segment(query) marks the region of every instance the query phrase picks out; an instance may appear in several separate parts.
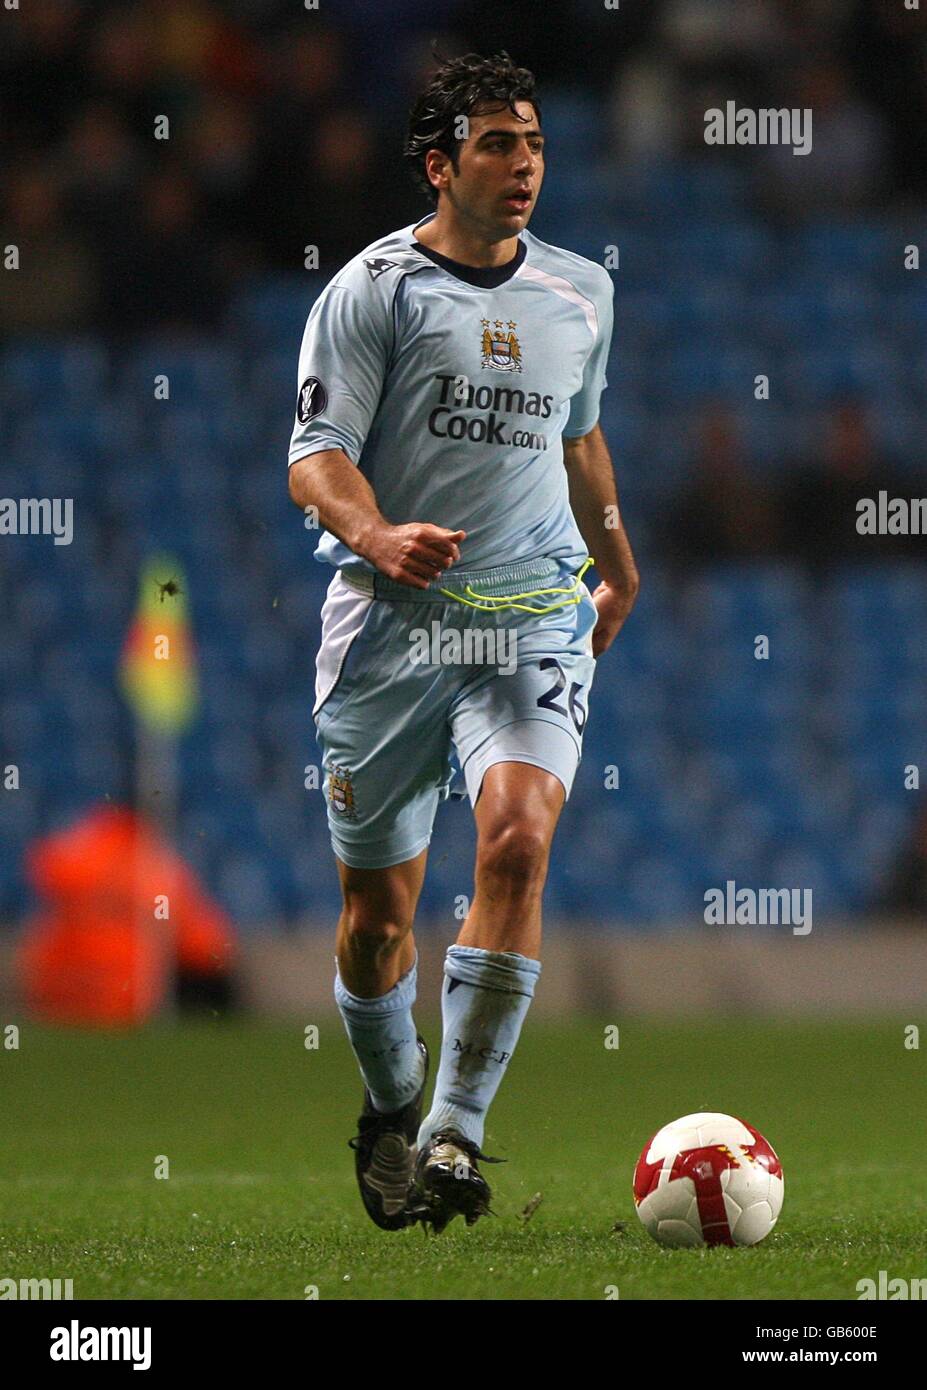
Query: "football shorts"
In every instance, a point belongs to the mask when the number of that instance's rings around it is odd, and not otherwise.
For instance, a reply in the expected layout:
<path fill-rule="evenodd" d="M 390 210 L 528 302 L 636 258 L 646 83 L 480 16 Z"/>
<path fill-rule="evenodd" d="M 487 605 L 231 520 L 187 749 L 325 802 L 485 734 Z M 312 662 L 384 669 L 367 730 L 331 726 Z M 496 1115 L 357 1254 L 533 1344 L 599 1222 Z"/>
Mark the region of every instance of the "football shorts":
<path fill-rule="evenodd" d="M 335 573 L 322 609 L 322 638 L 316 664 L 316 697 L 313 716 L 324 769 L 323 787 L 334 853 L 348 866 L 382 868 L 415 857 L 430 841 L 437 807 L 450 793 L 456 755 L 472 806 L 476 805 L 486 771 L 496 762 L 517 761 L 539 766 L 558 778 L 568 798 L 579 762 L 595 666 L 591 638 L 598 614 L 587 587 L 571 568 L 558 561 L 540 559 L 471 572 L 450 571 L 435 584 L 459 596 L 452 599 L 433 586 L 420 591 L 355 566 Z M 491 598 L 514 596 L 519 607 L 498 608 Z"/>

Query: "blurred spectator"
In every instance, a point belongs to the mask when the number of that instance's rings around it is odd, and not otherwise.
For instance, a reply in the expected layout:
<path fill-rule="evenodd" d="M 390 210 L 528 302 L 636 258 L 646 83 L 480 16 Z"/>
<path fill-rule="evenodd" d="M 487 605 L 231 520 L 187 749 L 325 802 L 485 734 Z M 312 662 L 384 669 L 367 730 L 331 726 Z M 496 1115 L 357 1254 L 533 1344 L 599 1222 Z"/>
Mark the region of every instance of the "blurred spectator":
<path fill-rule="evenodd" d="M 194 326 L 207 330 L 221 321 L 228 289 L 221 281 L 213 244 L 204 232 L 202 199 L 195 183 L 182 166 L 170 164 L 149 175 L 142 188 L 139 215 L 128 219 L 123 236 L 109 246 L 101 257 L 102 276 L 106 291 L 106 321 L 112 330 L 139 331 Z"/>
<path fill-rule="evenodd" d="M 160 62 L 171 75 L 172 83 L 194 92 L 202 86 L 222 88 L 230 92 L 253 90 L 257 80 L 257 57 L 248 26 L 225 16 L 223 6 L 211 0 L 160 0 L 158 7 L 157 43 Z"/>
<path fill-rule="evenodd" d="M 16 16 L 6 15 L 0 54 L 0 113 L 4 141 L 20 155 L 46 149 L 52 141 L 60 139 L 75 106 L 83 101 L 88 85 L 82 38 L 83 7 L 74 0 L 45 0 L 41 5 L 21 5 Z"/>
<path fill-rule="evenodd" d="M 585 42 L 588 22 L 588 9 L 578 0 L 558 0 L 556 23 L 552 21 L 549 9 L 533 0 L 508 0 L 504 6 L 496 0 L 469 0 L 459 5 L 453 19 L 453 27 L 463 35 L 470 50 L 492 54 L 506 48 L 516 61 L 543 77 L 547 84 L 556 83 L 574 84 L 580 74 L 582 86 L 587 87 L 602 72 L 598 56 Z M 609 64 L 614 65 L 615 57 L 609 57 Z M 543 90 L 539 94 L 543 109 Z M 621 44 L 615 37 L 615 48 Z"/>
<path fill-rule="evenodd" d="M 682 490 L 673 513 L 667 541 L 671 560 L 685 568 L 723 560 L 751 558 L 770 554 L 779 542 L 775 508 L 767 490 L 749 469 L 733 412 L 721 403 L 710 406 L 697 421 L 692 477 Z"/>
<path fill-rule="evenodd" d="M 397 205 L 397 191 L 405 192 L 405 182 L 400 171 L 391 171 L 384 177 L 384 161 L 380 160 L 370 121 L 358 108 L 332 112 L 319 126 L 313 148 L 315 179 L 308 192 L 315 222 L 319 226 L 323 258 L 334 269 L 369 242 L 393 229 L 400 214 L 393 211 Z M 428 210 L 423 205 L 421 215 Z"/>
<path fill-rule="evenodd" d="M 284 190 L 294 179 L 305 175 L 305 152 L 323 114 L 344 99 L 345 76 L 342 39 L 335 30 L 317 23 L 308 28 L 300 22 L 289 25 L 280 35 L 267 42 L 263 60 L 264 90 L 256 108 L 262 164 L 268 191 Z M 269 215 L 270 204 L 262 197 L 264 230 L 273 235 L 276 218 Z"/>
<path fill-rule="evenodd" d="M 90 41 L 87 69 L 96 94 L 105 101 L 117 104 L 138 142 L 152 140 L 154 116 L 166 112 L 169 89 L 166 70 L 160 62 L 157 43 L 158 23 L 156 12 L 142 4 L 129 4 L 104 12 Z"/>
<path fill-rule="evenodd" d="M 61 195 L 54 175 L 42 166 L 32 165 L 9 176 L 6 200 L 6 245 L 18 248 L 19 269 L 8 271 L 0 301 L 0 329 L 7 333 L 38 334 L 74 329 L 93 316 L 96 300 L 96 286 L 91 256 L 79 240 L 64 229 L 60 215 Z"/>
<path fill-rule="evenodd" d="M 927 811 L 923 811 L 914 824 L 909 842 L 900 851 L 893 866 L 881 900 L 876 906 L 883 912 L 927 919 Z"/>
<path fill-rule="evenodd" d="M 796 156 L 788 144 L 762 148 L 756 169 L 757 186 L 766 206 L 791 218 L 811 216 L 835 209 L 867 206 L 882 190 L 886 161 L 885 127 L 877 112 L 853 91 L 849 75 L 836 61 L 824 61 L 806 66 L 800 76 L 791 99 L 775 103 L 811 112 L 811 155 Z"/>
<path fill-rule="evenodd" d="M 823 436 L 818 456 L 799 469 L 783 488 L 784 545 L 795 557 L 814 567 L 881 555 L 895 558 L 924 544 L 920 537 L 860 535 L 857 530 L 858 504 L 864 497 L 875 498 L 883 488 L 893 496 L 909 496 L 910 486 L 879 456 L 872 436 L 865 407 L 859 400 L 850 398 L 833 404 L 823 422 Z"/>
<path fill-rule="evenodd" d="M 874 106 L 881 110 L 886 123 L 889 158 L 887 170 L 892 188 L 899 193 L 923 194 L 927 183 L 927 80 L 927 29 L 923 22 L 923 7 L 918 12 L 903 5 L 896 6 L 877 3 L 864 3 L 851 7 L 845 53 L 860 89 Z"/>
<path fill-rule="evenodd" d="M 613 144 L 620 156 L 634 162 L 644 163 L 667 158 L 677 151 L 681 137 L 681 101 L 677 78 L 672 64 L 656 55 L 647 52 L 626 65 L 615 88 L 611 108 L 611 121 Z"/>
<path fill-rule="evenodd" d="M 318 246 L 322 270 L 331 274 L 371 241 L 424 214 L 430 209 L 421 196 L 416 194 L 399 161 L 400 142 L 397 137 L 393 156 L 378 143 L 374 126 L 363 108 L 341 106 L 319 117 L 306 144 L 277 177 L 264 181 L 261 198 L 276 209 L 275 223 L 266 242 L 279 268 L 296 272 L 302 268 L 306 246 Z"/>
<path fill-rule="evenodd" d="M 125 224 L 127 211 L 137 193 L 137 185 L 141 170 L 141 160 L 117 106 L 113 103 L 95 102 L 81 110 L 66 134 L 59 162 L 67 188 L 66 211 L 97 247 L 103 247 L 119 236 Z"/>
<path fill-rule="evenodd" d="M 721 64 L 738 58 L 761 67 L 784 41 L 783 15 L 775 0 L 670 0 L 663 6 L 662 35 L 682 59 L 692 63 Z"/>
<path fill-rule="evenodd" d="M 259 246 L 261 211 L 257 190 L 260 161 L 255 116 L 245 103 L 208 95 L 201 105 L 196 117 L 184 132 L 190 172 L 202 193 L 206 223 L 211 237 L 219 241 L 248 242 L 252 263 L 241 268 L 244 275 L 260 264 Z"/>

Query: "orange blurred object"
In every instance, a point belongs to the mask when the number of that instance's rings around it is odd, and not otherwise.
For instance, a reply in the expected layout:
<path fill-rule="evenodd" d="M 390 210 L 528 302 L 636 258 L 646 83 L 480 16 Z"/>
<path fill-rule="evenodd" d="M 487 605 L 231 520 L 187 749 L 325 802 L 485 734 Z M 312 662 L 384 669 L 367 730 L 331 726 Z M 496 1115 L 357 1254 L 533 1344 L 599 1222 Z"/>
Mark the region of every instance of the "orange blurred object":
<path fill-rule="evenodd" d="M 32 885 L 45 904 L 26 926 L 18 948 L 18 970 L 25 1001 L 37 1015 L 54 1022 L 119 1026 L 139 1024 L 157 1012 L 178 973 L 186 972 L 201 978 L 227 976 L 235 963 L 236 945 L 232 924 L 225 913 L 209 898 L 194 874 L 153 827 L 129 809 L 106 806 L 92 810 L 71 827 L 37 841 L 27 852 L 26 866 Z"/>

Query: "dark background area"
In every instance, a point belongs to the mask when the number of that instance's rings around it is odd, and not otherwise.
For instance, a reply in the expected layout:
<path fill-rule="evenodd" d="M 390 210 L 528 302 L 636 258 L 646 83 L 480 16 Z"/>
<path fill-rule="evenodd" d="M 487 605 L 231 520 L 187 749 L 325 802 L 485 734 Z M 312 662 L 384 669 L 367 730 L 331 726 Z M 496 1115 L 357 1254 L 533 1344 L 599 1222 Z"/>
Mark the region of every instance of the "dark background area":
<path fill-rule="evenodd" d="M 660 926 L 700 909 L 704 888 L 722 881 L 814 887 L 816 912 L 847 921 L 883 908 L 927 909 L 920 791 L 905 788 L 905 766 L 927 764 L 927 586 L 923 536 L 859 536 L 854 522 L 860 497 L 925 494 L 924 425 L 927 414 L 927 271 L 905 269 L 905 246 L 922 244 L 927 218 L 927 25 L 900 3 L 761 0 L 623 0 L 617 12 L 596 3 L 327 2 L 317 11 L 278 1 L 82 4 L 46 1 L 0 15 L 2 245 L 19 247 L 20 264 L 0 281 L 0 496 L 74 497 L 74 544 L 56 548 L 47 537 L 0 537 L 3 651 L 0 685 L 0 762 L 20 767 L 21 789 L 2 793 L 0 916 L 15 925 L 28 905 L 21 854 L 31 839 L 100 801 L 132 795 L 133 729 L 114 677 L 144 555 L 157 548 L 177 555 L 185 576 L 199 653 L 202 713 L 184 742 L 178 844 L 241 926 L 330 920 L 339 900 L 320 793 L 303 789 L 304 767 L 319 760 L 310 718 L 318 613 L 329 572 L 311 559 L 316 540 L 285 496 L 299 338 L 311 303 L 333 273 L 370 241 L 427 213 L 400 160 L 406 110 L 441 53 L 506 49 L 538 76 L 549 169 L 531 232 L 599 261 L 616 246 L 614 339 L 602 416 L 644 578 L 639 608 L 598 672 L 583 763 L 559 832 L 546 903 L 559 918 Z M 811 107 L 814 150 L 704 145 L 704 110 L 732 99 L 742 106 Z M 440 809 L 422 911 L 444 920 L 472 880 L 472 831 L 466 803 Z M 155 374 L 170 376 L 170 401 L 154 400 Z M 754 660 L 755 635 L 770 636 L 770 661 Z M 620 767 L 620 788 L 603 788 L 605 767 Z M 769 377 L 770 400 L 754 398 L 756 375 Z M 169 117 L 169 140 L 154 138 L 159 116 Z M 305 269 L 306 247 L 318 248 L 319 269 Z"/>

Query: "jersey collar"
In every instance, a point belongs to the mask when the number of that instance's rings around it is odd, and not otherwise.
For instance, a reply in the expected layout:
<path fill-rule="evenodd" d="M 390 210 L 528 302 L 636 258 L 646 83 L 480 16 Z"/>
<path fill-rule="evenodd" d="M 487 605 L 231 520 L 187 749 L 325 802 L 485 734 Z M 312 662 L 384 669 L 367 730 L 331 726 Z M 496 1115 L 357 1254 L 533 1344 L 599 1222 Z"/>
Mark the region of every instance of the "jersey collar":
<path fill-rule="evenodd" d="M 458 262 L 439 253 L 421 243 L 414 235 L 414 231 L 431 220 L 436 214 L 432 213 L 413 226 L 409 239 L 412 248 L 454 277 L 478 288 L 490 289 L 497 288 L 512 278 L 517 273 L 524 261 L 527 254 L 527 247 L 520 235 L 515 256 L 506 264 L 495 267 L 475 267 Z"/>

